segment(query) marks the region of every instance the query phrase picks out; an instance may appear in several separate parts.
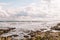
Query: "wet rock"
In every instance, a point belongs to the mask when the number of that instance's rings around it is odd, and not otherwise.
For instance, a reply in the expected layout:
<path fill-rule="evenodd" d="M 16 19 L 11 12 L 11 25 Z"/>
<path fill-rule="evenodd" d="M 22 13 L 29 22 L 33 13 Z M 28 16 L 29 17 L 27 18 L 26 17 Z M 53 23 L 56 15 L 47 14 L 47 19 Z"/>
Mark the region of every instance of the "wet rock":
<path fill-rule="evenodd" d="M 6 33 L 7 33 L 12 30 L 16 28 L 10 28 L 6 27 L 8 28 L 0 28 L 0 35 Z"/>
<path fill-rule="evenodd" d="M 28 35 L 24 35 L 25 39 L 26 38 L 30 37 Z"/>
<path fill-rule="evenodd" d="M 59 23 L 55 26 L 50 28 L 53 30 L 57 30 L 60 31 L 60 23 Z"/>
<path fill-rule="evenodd" d="M 39 29 L 42 31 L 46 30 L 48 29 Z"/>
<path fill-rule="evenodd" d="M 16 35 L 9 35 L 12 36 L 17 37 L 19 35 L 14 34 Z"/>
<path fill-rule="evenodd" d="M 60 26 L 60 23 L 56 24 L 59 26 Z"/>

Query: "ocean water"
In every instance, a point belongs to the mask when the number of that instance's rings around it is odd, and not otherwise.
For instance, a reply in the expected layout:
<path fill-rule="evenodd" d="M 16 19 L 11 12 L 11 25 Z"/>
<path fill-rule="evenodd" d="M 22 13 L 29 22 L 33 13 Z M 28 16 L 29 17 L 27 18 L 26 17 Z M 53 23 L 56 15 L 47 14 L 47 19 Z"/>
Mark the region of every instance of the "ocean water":
<path fill-rule="evenodd" d="M 51 22 L 47 21 L 21 21 L 17 22 L 0 22 L 0 27 L 9 27 L 20 28 L 30 30 L 37 30 L 45 28 L 48 29 L 52 27 L 58 23 L 58 21 L 55 22 L 54 20 L 54 22 L 50 21 Z"/>
<path fill-rule="evenodd" d="M 26 35 L 30 36 L 27 34 L 31 32 L 32 29 L 32 31 L 36 31 L 41 29 L 45 29 L 50 30 L 50 28 L 54 26 L 58 23 L 60 22 L 58 21 L 54 21 L 56 22 L 50 21 L 22 21 L 18 22 L 0 22 L 0 28 L 7 28 L 5 27 L 17 28 L 7 33 L 0 35 L 2 36 L 6 37 L 4 36 L 15 35 L 13 34 L 20 35 L 16 38 L 20 39 L 21 39 L 25 38 L 22 36 Z M 15 40 L 15 37 L 13 37 L 14 38 Z"/>

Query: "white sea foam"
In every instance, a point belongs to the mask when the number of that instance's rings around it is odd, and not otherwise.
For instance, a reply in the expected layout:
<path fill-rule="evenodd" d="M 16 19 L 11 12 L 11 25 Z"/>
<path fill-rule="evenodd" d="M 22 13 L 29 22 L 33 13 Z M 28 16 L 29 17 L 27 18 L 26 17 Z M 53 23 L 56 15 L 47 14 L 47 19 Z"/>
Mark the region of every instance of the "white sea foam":
<path fill-rule="evenodd" d="M 1 28 L 5 29 L 3 28 L 7 29 L 4 27 L 13 27 L 17 28 L 7 33 L 0 35 L 5 37 L 11 35 L 18 35 L 18 37 L 16 37 L 18 39 L 23 39 L 24 37 L 24 35 L 28 35 L 29 37 L 28 33 L 30 33 L 32 29 L 32 31 L 38 31 L 36 30 L 41 31 L 40 29 L 48 29 L 41 32 L 45 32 L 51 30 L 50 28 L 54 26 L 58 23 L 60 22 L 60 21 L 53 21 L 55 22 L 51 21 L 50 22 L 48 21 L 43 22 L 45 21 L 42 22 L 0 22 L 0 28 Z M 57 31 L 53 30 L 51 31 L 55 32 Z M 14 39 L 16 38 L 15 37 L 11 37 Z"/>

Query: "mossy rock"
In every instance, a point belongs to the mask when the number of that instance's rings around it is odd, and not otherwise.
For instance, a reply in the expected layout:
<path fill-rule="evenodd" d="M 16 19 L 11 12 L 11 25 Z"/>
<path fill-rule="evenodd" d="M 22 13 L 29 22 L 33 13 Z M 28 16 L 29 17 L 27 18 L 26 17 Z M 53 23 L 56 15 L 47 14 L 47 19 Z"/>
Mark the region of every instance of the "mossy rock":
<path fill-rule="evenodd" d="M 35 40 L 41 40 L 41 37 L 39 36 L 37 36 Z"/>

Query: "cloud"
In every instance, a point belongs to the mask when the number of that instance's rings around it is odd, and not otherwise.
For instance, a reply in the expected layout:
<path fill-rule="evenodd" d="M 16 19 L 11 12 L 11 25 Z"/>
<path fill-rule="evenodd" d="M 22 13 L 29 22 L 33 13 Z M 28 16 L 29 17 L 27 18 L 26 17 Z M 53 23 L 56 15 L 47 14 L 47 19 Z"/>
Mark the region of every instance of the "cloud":
<path fill-rule="evenodd" d="M 6 10 L 4 10 L 4 7 L 8 4 L 4 3 L 0 3 L 0 18 L 3 17 L 4 17 L 8 16 L 8 12 L 7 14 Z"/>
<path fill-rule="evenodd" d="M 59 6 L 59 3 L 58 0 L 57 1 L 56 0 L 51 1 L 51 2 L 50 1 L 43 1 L 43 0 L 40 1 L 40 0 L 39 0 L 41 3 L 38 2 L 38 3 L 32 3 L 26 6 L 23 6 L 23 7 L 17 7 L 17 8 L 9 8 L 7 10 L 3 10 L 4 7 L 3 6 L 0 6 L 0 16 L 9 17 L 9 18 L 16 18 L 17 19 L 17 16 L 19 18 L 25 19 L 26 17 L 28 19 L 32 18 L 32 19 L 35 19 L 35 18 L 38 19 L 39 18 L 39 19 L 45 19 L 46 18 L 46 19 L 50 19 L 51 18 L 52 20 L 56 20 L 56 19 L 59 20 L 59 17 L 60 17 L 60 6 Z M 6 4 L 4 4 L 5 6 Z M 56 6 L 58 4 L 58 6 Z M 54 3 L 53 2 L 54 1 Z M 49 2 L 50 2 L 50 3 Z M 3 4 L 3 3 L 2 4 Z"/>
<path fill-rule="evenodd" d="M 38 6 L 33 3 L 32 4 L 25 6 L 25 7 L 13 9 L 13 8 L 8 9 L 7 13 L 8 12 L 12 17 L 12 15 L 15 16 L 21 16 L 19 17 L 24 16 L 27 17 L 25 16 L 36 17 L 43 17 L 45 15 L 46 17 L 46 12 L 41 10 L 43 9 L 39 7 L 41 6 Z"/>

